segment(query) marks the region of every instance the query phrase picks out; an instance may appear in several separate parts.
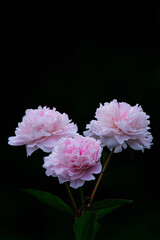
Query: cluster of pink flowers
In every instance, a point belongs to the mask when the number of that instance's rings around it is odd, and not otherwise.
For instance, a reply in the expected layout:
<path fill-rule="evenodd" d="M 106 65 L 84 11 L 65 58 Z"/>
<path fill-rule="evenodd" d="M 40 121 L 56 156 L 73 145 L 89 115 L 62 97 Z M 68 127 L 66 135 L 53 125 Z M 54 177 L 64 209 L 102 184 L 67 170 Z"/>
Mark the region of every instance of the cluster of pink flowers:
<path fill-rule="evenodd" d="M 104 146 L 107 146 L 110 150 L 114 149 L 114 152 L 121 152 L 123 148 L 129 146 L 135 150 L 139 150 L 144 151 L 145 147 L 149 149 L 152 144 L 152 136 L 149 130 L 149 116 L 142 110 L 141 106 L 137 105 L 133 107 L 126 103 L 122 102 L 118 103 L 116 99 L 112 101 L 113 102 L 101 104 L 97 110 L 95 116 L 96 120 L 92 120 L 86 127 L 88 130 L 84 132 L 84 136 L 79 135 L 77 127 L 68 117 L 68 115 L 64 113 L 62 114 L 54 108 L 52 110 L 46 107 L 38 107 L 38 109 L 32 109 L 26 110 L 26 113 L 21 122 L 16 129 L 15 136 L 10 137 L 8 143 L 15 146 L 26 145 L 27 155 L 30 155 L 39 148 L 46 152 L 52 152 L 49 156 L 44 158 L 44 164 L 43 166 L 46 170 L 46 175 L 49 176 L 58 177 L 60 183 L 69 182 L 71 187 L 76 188 L 80 187 L 87 181 L 95 179 L 94 174 L 101 173 L 102 167 L 100 160 L 102 151 Z"/>

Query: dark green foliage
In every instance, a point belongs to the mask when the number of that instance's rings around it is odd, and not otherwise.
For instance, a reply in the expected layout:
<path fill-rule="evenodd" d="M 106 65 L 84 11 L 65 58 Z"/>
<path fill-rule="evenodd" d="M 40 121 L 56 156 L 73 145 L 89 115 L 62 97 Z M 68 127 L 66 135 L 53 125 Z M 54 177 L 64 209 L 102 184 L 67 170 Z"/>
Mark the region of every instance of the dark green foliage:
<path fill-rule="evenodd" d="M 50 206 L 51 207 L 61 211 L 62 212 L 69 214 L 73 216 L 75 216 L 74 211 L 64 202 L 58 197 L 55 195 L 51 194 L 51 193 L 38 190 L 30 189 L 25 189 L 27 190 L 23 190 L 28 193 L 34 197 L 38 199 L 44 203 Z"/>
<path fill-rule="evenodd" d="M 105 200 L 99 201 L 92 204 L 90 208 L 90 209 L 96 213 L 96 218 L 97 220 L 103 217 L 109 213 L 113 211 L 123 205 L 127 203 L 130 203 L 134 201 L 132 200 L 115 199 L 107 199 Z"/>
<path fill-rule="evenodd" d="M 73 226 L 74 232 L 75 232 L 76 240 L 93 240 L 95 237 L 97 232 L 100 227 L 99 223 L 96 220 L 96 214 L 90 211 L 86 212 L 82 215 L 82 216 L 77 219 Z"/>

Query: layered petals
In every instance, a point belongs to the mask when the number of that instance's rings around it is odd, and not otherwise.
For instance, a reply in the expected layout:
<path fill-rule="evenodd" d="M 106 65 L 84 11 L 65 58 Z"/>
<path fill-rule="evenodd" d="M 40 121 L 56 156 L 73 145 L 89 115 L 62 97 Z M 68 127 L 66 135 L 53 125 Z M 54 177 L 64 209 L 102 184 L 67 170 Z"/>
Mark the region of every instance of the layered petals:
<path fill-rule="evenodd" d="M 101 172 L 102 166 L 99 160 L 101 156 L 102 148 L 100 145 L 100 141 L 90 137 L 84 137 L 79 135 L 73 138 L 66 137 L 60 139 L 57 143 L 55 147 L 50 155 L 44 158 L 44 164 L 43 166 L 46 170 L 46 175 L 49 176 L 58 177 L 60 184 L 68 181 L 70 182 L 70 186 L 76 189 L 81 186 L 87 181 L 94 180 L 95 178 L 93 174 L 97 174 Z"/>
<path fill-rule="evenodd" d="M 69 120 L 68 115 L 64 113 L 62 114 L 59 112 L 54 108 L 52 110 L 46 107 L 43 107 L 39 106 L 38 109 L 30 109 L 26 110 L 26 113 L 22 120 L 18 125 L 15 132 L 15 136 L 9 137 L 9 144 L 14 146 L 25 145 L 26 145 L 27 154 L 28 156 L 32 154 L 33 152 L 39 148 L 43 150 L 45 152 L 51 152 L 55 145 L 59 139 L 66 136 L 71 137 L 78 135 L 77 131 L 77 127 L 74 123 Z"/>
<path fill-rule="evenodd" d="M 96 138 L 96 139 L 100 139 L 102 146 L 107 146 L 111 150 L 115 148 L 114 152 L 121 152 L 122 148 L 126 148 L 128 145 L 135 150 L 139 150 L 144 151 L 145 147 L 149 149 L 152 144 L 152 139 L 153 139 L 148 126 L 150 124 L 149 117 L 142 109 L 138 104 L 134 106 L 130 106 L 130 105 L 124 102 L 117 102 L 117 100 L 114 100 L 109 103 L 107 101 L 104 105 L 100 104 L 100 107 L 96 111 L 95 116 L 96 120 L 92 120 L 86 127 L 87 131 L 84 132 L 84 135 Z"/>

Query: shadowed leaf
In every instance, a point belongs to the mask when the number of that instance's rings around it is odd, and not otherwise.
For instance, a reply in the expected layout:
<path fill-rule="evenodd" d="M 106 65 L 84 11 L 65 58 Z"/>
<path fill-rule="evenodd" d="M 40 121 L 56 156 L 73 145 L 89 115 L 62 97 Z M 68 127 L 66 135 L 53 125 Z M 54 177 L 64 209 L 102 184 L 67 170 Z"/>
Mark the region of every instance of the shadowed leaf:
<path fill-rule="evenodd" d="M 89 211 L 89 212 L 84 213 L 82 216 L 77 219 L 73 226 L 74 232 L 75 232 L 76 240 L 93 240 L 95 237 L 100 227 L 99 223 L 96 221 L 96 217 L 95 213 Z"/>
<path fill-rule="evenodd" d="M 96 214 L 96 219 L 99 219 L 103 217 L 109 213 L 115 210 L 121 206 L 127 203 L 131 203 L 134 201 L 132 200 L 116 199 L 105 199 L 107 200 L 103 200 L 98 202 L 93 203 L 90 207 L 90 209 L 94 211 Z"/>
<path fill-rule="evenodd" d="M 61 211 L 62 212 L 69 214 L 73 216 L 75 216 L 75 213 L 74 212 L 65 202 L 55 195 L 51 194 L 51 193 L 38 190 L 30 189 L 25 189 L 27 190 L 22 190 L 28 193 L 39 200 L 51 207 Z"/>

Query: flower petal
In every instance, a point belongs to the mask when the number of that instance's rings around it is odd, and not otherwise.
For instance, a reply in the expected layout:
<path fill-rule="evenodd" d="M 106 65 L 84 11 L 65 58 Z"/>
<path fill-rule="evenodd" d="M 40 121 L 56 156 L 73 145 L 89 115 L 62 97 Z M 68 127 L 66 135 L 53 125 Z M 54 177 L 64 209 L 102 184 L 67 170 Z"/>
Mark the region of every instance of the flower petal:
<path fill-rule="evenodd" d="M 70 182 L 70 187 L 74 188 L 75 189 L 76 189 L 84 185 L 85 181 L 80 179 L 76 179 L 78 180 L 74 180 Z"/>
<path fill-rule="evenodd" d="M 127 142 L 130 147 L 135 150 L 139 150 L 144 151 L 144 147 L 139 143 L 136 141 L 132 140 L 128 140 Z"/>

